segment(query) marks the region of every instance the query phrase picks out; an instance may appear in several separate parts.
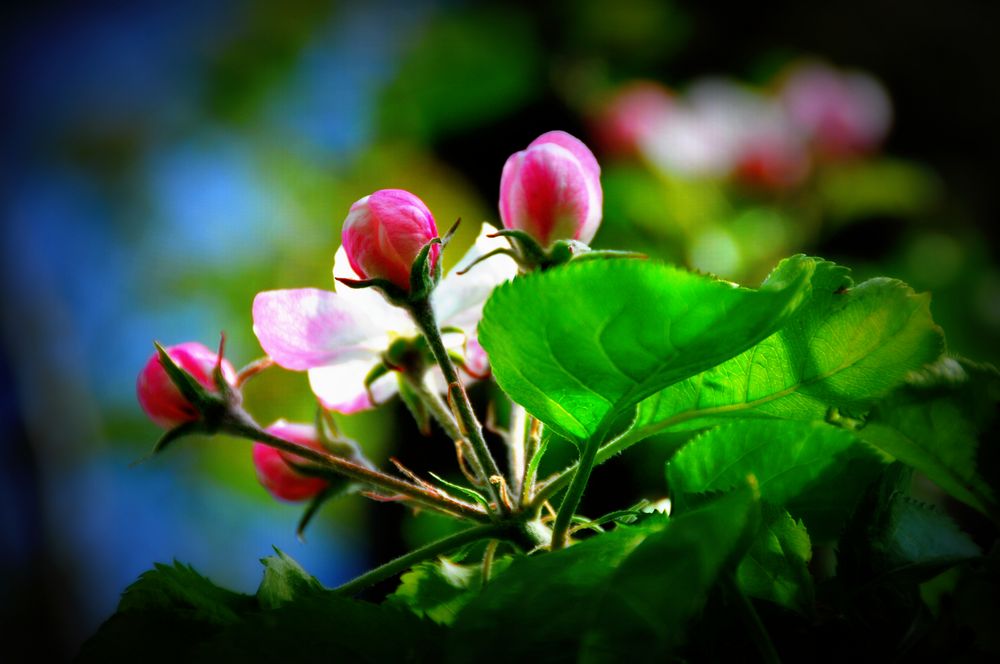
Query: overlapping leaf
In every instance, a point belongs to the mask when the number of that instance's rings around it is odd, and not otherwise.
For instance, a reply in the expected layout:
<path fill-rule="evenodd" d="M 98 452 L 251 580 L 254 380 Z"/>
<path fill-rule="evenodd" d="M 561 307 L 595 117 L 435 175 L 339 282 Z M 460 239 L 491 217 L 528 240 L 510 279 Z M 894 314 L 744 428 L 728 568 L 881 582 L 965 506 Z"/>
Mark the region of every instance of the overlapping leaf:
<path fill-rule="evenodd" d="M 994 492 L 977 471 L 977 454 L 979 432 L 985 428 L 995 415 L 997 399 L 1000 392 L 1000 379 L 995 369 L 952 359 L 945 359 L 915 375 L 911 381 L 874 409 L 859 435 L 866 441 L 926 475 L 955 498 L 1000 521 L 1000 512 Z"/>
<path fill-rule="evenodd" d="M 689 442 L 667 465 L 667 478 L 673 501 L 682 506 L 700 494 L 727 490 L 745 483 L 748 476 L 756 478 L 762 499 L 780 507 L 787 508 L 792 515 L 803 519 L 813 535 L 824 540 L 835 537 L 883 465 L 879 457 L 860 442 L 852 432 L 821 422 L 805 422 L 770 420 L 744 420 L 714 428 Z"/>
<path fill-rule="evenodd" d="M 582 262 L 519 278 L 497 289 L 487 304 L 478 330 L 499 384 L 517 402 L 559 434 L 577 441 L 586 439 L 647 396 L 727 360 L 772 334 L 808 297 L 815 260 L 799 256 L 784 260 L 759 290 L 746 289 L 659 263 L 629 260 Z"/>
<path fill-rule="evenodd" d="M 719 574 L 745 551 L 759 522 L 759 505 L 750 490 L 744 487 L 699 509 L 670 520 L 653 520 L 636 527 L 622 526 L 564 550 L 516 561 L 504 574 L 502 583 L 493 584 L 461 612 L 453 628 L 450 655 L 453 662 L 478 661 L 617 662 L 632 656 L 641 661 L 657 661 L 682 641 L 687 622 L 703 605 Z"/>
<path fill-rule="evenodd" d="M 746 417 L 815 420 L 837 414 L 860 418 L 875 402 L 902 384 L 908 374 L 937 359 L 943 350 L 942 334 L 931 318 L 928 295 L 917 295 L 902 282 L 882 278 L 870 280 L 852 288 L 847 269 L 825 262 L 817 265 L 812 286 L 812 298 L 779 332 L 732 359 L 651 396 L 640 405 L 635 430 L 648 434 L 667 428 L 701 428 L 725 418 Z"/>

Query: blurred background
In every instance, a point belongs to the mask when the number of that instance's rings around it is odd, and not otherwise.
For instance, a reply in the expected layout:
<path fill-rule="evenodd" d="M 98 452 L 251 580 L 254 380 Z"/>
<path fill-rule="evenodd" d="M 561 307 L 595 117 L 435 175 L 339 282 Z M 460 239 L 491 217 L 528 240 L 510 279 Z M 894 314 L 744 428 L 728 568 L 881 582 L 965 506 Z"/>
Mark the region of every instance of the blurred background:
<path fill-rule="evenodd" d="M 803 251 L 852 265 L 857 279 L 883 273 L 934 293 L 933 308 L 954 352 L 993 363 L 1000 359 L 1000 271 L 996 265 L 1000 97 L 994 63 L 1000 62 L 1000 5 L 966 0 L 741 3 L 632 0 L 537 3 L 418 0 L 411 2 L 42 2 L 3 11 L 4 158 L 0 268 L 3 302 L 0 335 L 0 563 L 0 608 L 10 653 L 21 639 L 40 657 L 68 658 L 115 608 L 119 593 L 154 562 L 185 561 L 227 587 L 252 593 L 261 578 L 259 559 L 278 546 L 331 586 L 449 527 L 435 518 L 352 496 L 325 506 L 301 543 L 293 532 L 302 507 L 276 502 L 256 483 L 247 442 L 187 439 L 162 456 L 135 466 L 160 435 L 135 402 L 135 378 L 158 340 L 168 345 L 194 339 L 212 347 L 224 329 L 237 367 L 262 354 L 251 331 L 250 302 L 260 289 L 329 286 L 341 223 L 351 202 L 379 188 L 406 188 L 424 198 L 443 227 L 459 216 L 468 222 L 456 242 L 468 245 L 480 220 L 498 221 L 496 198 L 503 161 L 545 130 L 566 129 L 592 146 L 603 166 L 605 220 L 595 246 L 636 250 L 753 286 L 781 256 Z M 381 467 L 392 454 L 415 470 L 453 471 L 449 442 L 421 436 L 395 400 L 378 410 L 338 420 Z M 314 406 L 305 375 L 272 370 L 249 385 L 246 402 L 260 421 L 313 418 Z M 662 462 L 608 464 L 583 507 L 596 514 L 662 493 Z M 556 467 L 570 459 L 571 449 L 555 449 L 546 463 Z M 480 405 L 495 395 L 483 384 L 473 394 Z"/>

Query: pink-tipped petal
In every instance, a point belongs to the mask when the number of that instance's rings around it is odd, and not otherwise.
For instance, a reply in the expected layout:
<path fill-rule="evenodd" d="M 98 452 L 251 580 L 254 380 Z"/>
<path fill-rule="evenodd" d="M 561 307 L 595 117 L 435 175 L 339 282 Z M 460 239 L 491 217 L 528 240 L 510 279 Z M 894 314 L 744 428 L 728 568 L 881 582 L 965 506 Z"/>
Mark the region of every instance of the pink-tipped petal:
<path fill-rule="evenodd" d="M 364 311 L 350 306 L 337 293 L 316 289 L 298 289 L 267 291 L 257 294 L 253 304 L 253 329 L 263 349 L 280 366 L 293 370 L 302 370 L 359 357 L 368 357 L 385 346 L 387 339 L 385 331 L 369 318 Z"/>

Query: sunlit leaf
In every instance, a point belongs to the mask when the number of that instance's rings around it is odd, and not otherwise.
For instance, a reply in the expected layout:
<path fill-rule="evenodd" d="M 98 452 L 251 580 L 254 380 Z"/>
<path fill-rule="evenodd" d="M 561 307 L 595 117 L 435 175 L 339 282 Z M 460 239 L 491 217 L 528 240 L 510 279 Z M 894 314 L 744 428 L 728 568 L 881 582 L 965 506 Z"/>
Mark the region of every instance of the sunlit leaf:
<path fill-rule="evenodd" d="M 499 385 L 517 402 L 560 435 L 580 441 L 588 438 L 647 396 L 728 359 L 773 333 L 808 295 L 814 260 L 795 256 L 783 262 L 759 290 L 746 289 L 659 263 L 631 260 L 614 260 L 580 263 L 522 277 L 497 289 L 487 303 L 479 331 Z"/>
<path fill-rule="evenodd" d="M 875 402 L 903 383 L 908 374 L 937 359 L 943 350 L 942 334 L 930 316 L 928 295 L 918 295 L 901 282 L 879 278 L 852 287 L 847 269 L 825 262 L 818 265 L 813 279 L 812 298 L 779 332 L 732 359 L 658 393 L 641 403 L 634 429 L 648 435 L 667 428 L 701 428 L 728 418 L 775 418 L 801 420 L 821 420 L 830 416 L 862 417 Z"/>

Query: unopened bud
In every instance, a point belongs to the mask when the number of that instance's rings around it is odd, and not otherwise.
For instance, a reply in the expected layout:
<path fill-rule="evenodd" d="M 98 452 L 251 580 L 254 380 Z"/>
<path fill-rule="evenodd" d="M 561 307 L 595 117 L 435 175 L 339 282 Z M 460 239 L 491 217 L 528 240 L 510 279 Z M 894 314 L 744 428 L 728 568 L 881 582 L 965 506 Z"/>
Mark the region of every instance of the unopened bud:
<path fill-rule="evenodd" d="M 276 498 L 289 501 L 300 501 L 314 497 L 329 486 L 329 482 L 325 479 L 304 474 L 296 470 L 293 464 L 306 465 L 311 463 L 304 458 L 258 442 L 253 445 L 252 456 L 259 482 Z M 267 432 L 277 437 L 317 451 L 327 452 L 314 426 L 305 424 L 296 424 L 280 420 L 266 428 Z"/>
<path fill-rule="evenodd" d="M 140 373 L 137 382 L 137 397 L 142 408 L 156 424 L 166 429 L 171 429 L 181 424 L 198 420 L 200 415 L 196 407 L 186 398 L 172 381 L 163 366 L 158 354 L 154 352 Z M 213 374 L 218 361 L 218 353 L 197 342 L 187 342 L 166 348 L 167 353 L 179 367 L 189 374 L 208 391 L 217 392 Z M 231 364 L 223 358 L 221 365 L 223 377 L 231 385 L 235 385 L 236 373 Z"/>
<path fill-rule="evenodd" d="M 408 292 L 410 288 L 410 275 L 413 264 L 424 245 L 438 236 L 436 223 L 429 209 L 418 197 L 404 190 L 387 189 L 377 191 L 353 204 L 343 226 L 342 242 L 351 266 L 362 280 L 385 279 Z M 431 246 L 427 266 L 433 271 L 440 252 L 440 246 Z"/>
<path fill-rule="evenodd" d="M 595 234 L 602 218 L 603 196 L 600 181 L 600 167 L 591 151 L 579 140 L 565 132 L 551 131 L 540 136 L 523 151 L 517 152 L 508 159 L 502 172 L 499 205 L 501 218 L 506 228 L 525 231 L 546 248 L 558 240 L 578 240 L 588 244 Z"/>

